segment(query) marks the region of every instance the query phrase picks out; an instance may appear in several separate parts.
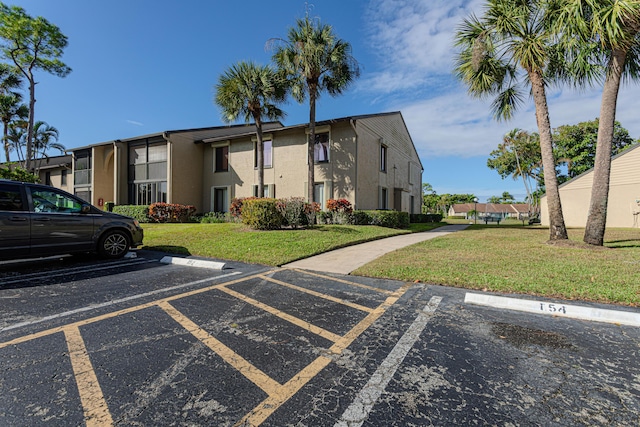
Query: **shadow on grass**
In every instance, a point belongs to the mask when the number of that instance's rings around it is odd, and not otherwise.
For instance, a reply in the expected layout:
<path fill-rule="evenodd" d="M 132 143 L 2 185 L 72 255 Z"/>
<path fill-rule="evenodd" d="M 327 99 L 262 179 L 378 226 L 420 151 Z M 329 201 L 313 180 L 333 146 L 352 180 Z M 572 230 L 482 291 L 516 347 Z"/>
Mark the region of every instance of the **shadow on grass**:
<path fill-rule="evenodd" d="M 609 247 L 613 249 L 636 248 L 640 247 L 640 239 L 623 239 L 621 240 L 615 240 L 605 241 L 605 246 Z"/>
<path fill-rule="evenodd" d="M 191 255 L 190 251 L 186 248 L 181 246 L 161 245 L 156 245 L 154 246 L 143 246 L 141 249 L 152 251 L 164 252 L 183 255 Z"/>

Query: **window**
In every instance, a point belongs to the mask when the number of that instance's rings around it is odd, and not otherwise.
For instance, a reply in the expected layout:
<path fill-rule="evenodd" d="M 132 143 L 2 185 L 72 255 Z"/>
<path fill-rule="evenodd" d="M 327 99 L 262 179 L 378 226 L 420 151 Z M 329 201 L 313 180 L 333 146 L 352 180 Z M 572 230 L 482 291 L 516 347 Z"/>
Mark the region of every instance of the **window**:
<path fill-rule="evenodd" d="M 48 172 L 45 172 L 45 185 L 52 186 L 51 176 L 51 172 L 50 171 L 46 171 Z"/>
<path fill-rule="evenodd" d="M 80 151 L 75 153 L 74 184 L 77 186 L 82 185 L 86 185 L 91 184 L 91 153 L 88 149 L 83 151 Z"/>
<path fill-rule="evenodd" d="M 74 194 L 79 197 L 88 202 L 91 202 L 91 173 L 92 163 L 91 150 L 82 150 L 74 153 L 74 183 L 73 181 L 74 189 Z"/>
<path fill-rule="evenodd" d="M 54 190 L 38 190 L 32 190 L 31 193 L 33 203 L 34 211 L 40 213 L 80 213 L 82 209 L 82 204 L 76 200 L 69 197 Z"/>
<path fill-rule="evenodd" d="M 219 212 L 223 213 L 228 211 L 228 204 L 227 197 L 228 191 L 226 187 L 222 187 L 218 188 L 213 188 L 213 212 Z"/>
<path fill-rule="evenodd" d="M 159 141 L 146 139 L 132 142 L 129 147 L 129 203 L 136 205 L 145 205 L 154 203 L 167 201 L 167 145 L 165 140 Z"/>
<path fill-rule="evenodd" d="M 214 155 L 215 159 L 214 172 L 228 172 L 228 162 L 229 146 L 223 146 L 221 147 L 215 147 Z"/>
<path fill-rule="evenodd" d="M 380 170 L 384 172 L 388 171 L 387 170 L 387 146 L 381 144 L 380 149 Z"/>
<path fill-rule="evenodd" d="M 264 168 L 271 168 L 272 166 L 273 155 L 272 144 L 272 140 L 268 139 L 263 140 L 263 150 Z M 254 144 L 254 167 L 257 168 L 258 164 L 257 141 Z"/>
<path fill-rule="evenodd" d="M 380 187 L 379 198 L 379 209 L 388 209 L 388 193 L 387 189 L 388 188 Z"/>
<path fill-rule="evenodd" d="M 21 211 L 25 210 L 24 207 L 20 189 L 20 187 L 16 185 L 4 184 L 0 184 L 0 211 Z"/>
<path fill-rule="evenodd" d="M 324 183 L 316 183 L 314 186 L 314 201 L 320 204 L 323 210 L 324 210 L 325 205 L 324 200 Z"/>
<path fill-rule="evenodd" d="M 62 186 L 66 186 L 67 184 L 67 171 L 68 170 L 64 169 L 61 172 L 61 184 Z"/>
<path fill-rule="evenodd" d="M 329 162 L 330 144 L 329 137 L 329 133 L 320 133 L 315 135 L 314 152 L 314 162 L 317 163 Z"/>
<path fill-rule="evenodd" d="M 264 190 L 264 197 L 267 198 L 275 198 L 275 184 L 266 184 L 263 186 Z M 259 197 L 258 192 L 258 185 L 253 185 L 253 196 L 255 197 Z"/>

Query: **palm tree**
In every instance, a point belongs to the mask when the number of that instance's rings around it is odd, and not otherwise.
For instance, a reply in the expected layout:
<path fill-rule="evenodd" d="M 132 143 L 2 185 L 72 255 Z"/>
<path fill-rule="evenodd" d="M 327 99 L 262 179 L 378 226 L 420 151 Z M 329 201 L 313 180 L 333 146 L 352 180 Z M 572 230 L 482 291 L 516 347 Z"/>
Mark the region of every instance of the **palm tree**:
<path fill-rule="evenodd" d="M 0 117 L 4 127 L 3 134 L 3 142 L 5 154 L 5 161 L 10 163 L 9 150 L 9 142 L 7 138 L 9 122 L 17 115 L 17 111 L 22 99 L 22 95 L 15 90 L 20 88 L 22 84 L 22 80 L 18 75 L 8 64 L 0 63 Z M 24 108 L 21 113 L 25 111 Z"/>
<path fill-rule="evenodd" d="M 332 96 L 341 95 L 359 75 L 359 68 L 357 62 L 351 54 L 351 45 L 347 42 L 338 38 L 330 25 L 323 24 L 306 16 L 304 19 L 298 19 L 295 26 L 289 29 L 287 39 L 278 44 L 272 59 L 290 80 L 292 94 L 297 101 L 301 103 L 308 97 L 309 103 L 309 124 L 310 130 L 308 142 L 308 202 L 314 202 L 314 147 L 316 140 L 316 102 L 322 92 L 326 91 Z"/>
<path fill-rule="evenodd" d="M 11 142 L 9 139 L 9 130 L 12 123 L 16 120 L 24 122 L 27 118 L 29 113 L 27 105 L 21 103 L 21 97 L 9 95 L 0 95 L 0 120 L 3 125 L 3 140 L 6 162 L 10 162 L 10 146 Z"/>
<path fill-rule="evenodd" d="M 34 124 L 33 133 L 34 158 L 48 159 L 47 151 L 53 149 L 58 150 L 63 154 L 66 148 L 61 144 L 57 142 L 59 137 L 58 129 L 42 121 L 38 121 Z M 39 169 L 38 167 L 34 173 L 37 175 Z M 42 160 L 39 161 L 38 166 L 42 164 Z"/>
<path fill-rule="evenodd" d="M 10 123 L 8 130 L 7 139 L 10 151 L 15 151 L 17 156 L 18 160 L 24 168 L 25 163 L 25 159 L 24 150 L 26 147 L 26 141 L 27 133 L 26 131 L 28 124 L 26 120 L 18 120 Z"/>
<path fill-rule="evenodd" d="M 280 76 L 276 70 L 269 66 L 261 66 L 254 63 L 242 61 L 232 66 L 222 74 L 216 87 L 215 103 L 222 109 L 223 114 L 222 118 L 226 122 L 232 122 L 242 115 L 247 124 L 253 119 L 256 126 L 257 141 L 258 179 L 258 197 L 264 197 L 264 150 L 262 124 L 262 119 L 279 120 L 285 116 L 284 111 L 277 107 L 278 103 L 284 102 L 286 98 L 286 80 Z"/>
<path fill-rule="evenodd" d="M 603 246 L 605 232 L 610 178 L 612 143 L 614 134 L 618 92 L 623 78 L 636 79 L 640 77 L 640 1 L 600 0 L 567 0 L 560 2 L 552 2 L 550 9 L 554 24 L 567 38 L 566 42 L 571 47 L 575 58 L 585 58 L 584 52 L 591 50 L 591 59 L 595 59 L 595 65 L 603 65 L 604 80 L 600 111 L 593 179 L 590 206 L 583 241 L 589 244 Z M 575 61 L 578 79 L 590 71 L 594 64 L 582 61 Z M 590 83 L 594 79 L 585 79 Z"/>
<path fill-rule="evenodd" d="M 496 96 L 491 107 L 497 120 L 510 119 L 517 108 L 524 100 L 523 89 L 527 89 L 533 96 L 540 139 L 541 153 L 548 204 L 551 240 L 568 239 L 559 195 L 552 141 L 552 136 L 547 103 L 545 73 L 559 63 L 552 33 L 548 29 L 539 0 L 488 0 L 482 17 L 471 16 L 465 20 L 456 33 L 455 42 L 461 49 L 456 59 L 456 74 L 468 87 L 469 94 L 481 98 Z"/>

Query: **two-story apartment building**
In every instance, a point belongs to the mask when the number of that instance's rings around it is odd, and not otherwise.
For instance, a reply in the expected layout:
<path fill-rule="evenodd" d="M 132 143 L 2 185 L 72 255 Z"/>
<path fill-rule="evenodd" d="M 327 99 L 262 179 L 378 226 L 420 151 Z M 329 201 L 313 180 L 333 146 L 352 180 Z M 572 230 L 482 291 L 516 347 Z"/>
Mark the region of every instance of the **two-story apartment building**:
<path fill-rule="evenodd" d="M 119 204 L 146 204 L 161 202 L 195 205 L 198 211 L 227 211 L 232 198 L 251 196 L 257 194 L 256 134 L 254 125 L 234 125 L 199 129 L 168 131 L 120 140 L 115 140 L 73 149 L 73 191 L 99 207 L 109 201 Z M 318 122 L 316 126 L 315 157 L 315 199 L 324 207 L 330 198 L 346 198 L 358 209 L 392 209 L 414 213 L 420 213 L 422 165 L 401 114 L 394 112 L 341 118 Z M 278 122 L 270 122 L 263 125 L 265 170 L 265 196 L 278 198 L 307 196 L 307 170 L 308 124 L 285 126 Z"/>

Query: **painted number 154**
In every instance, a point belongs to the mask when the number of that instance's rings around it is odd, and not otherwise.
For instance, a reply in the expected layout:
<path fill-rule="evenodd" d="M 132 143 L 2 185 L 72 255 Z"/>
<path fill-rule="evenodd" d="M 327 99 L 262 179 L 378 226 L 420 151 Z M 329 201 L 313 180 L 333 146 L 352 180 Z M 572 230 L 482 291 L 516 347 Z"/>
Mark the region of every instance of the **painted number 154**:
<path fill-rule="evenodd" d="M 555 312 L 566 314 L 566 310 L 565 306 L 561 305 L 552 304 L 540 303 L 540 310 L 553 313 L 557 313 Z"/>

